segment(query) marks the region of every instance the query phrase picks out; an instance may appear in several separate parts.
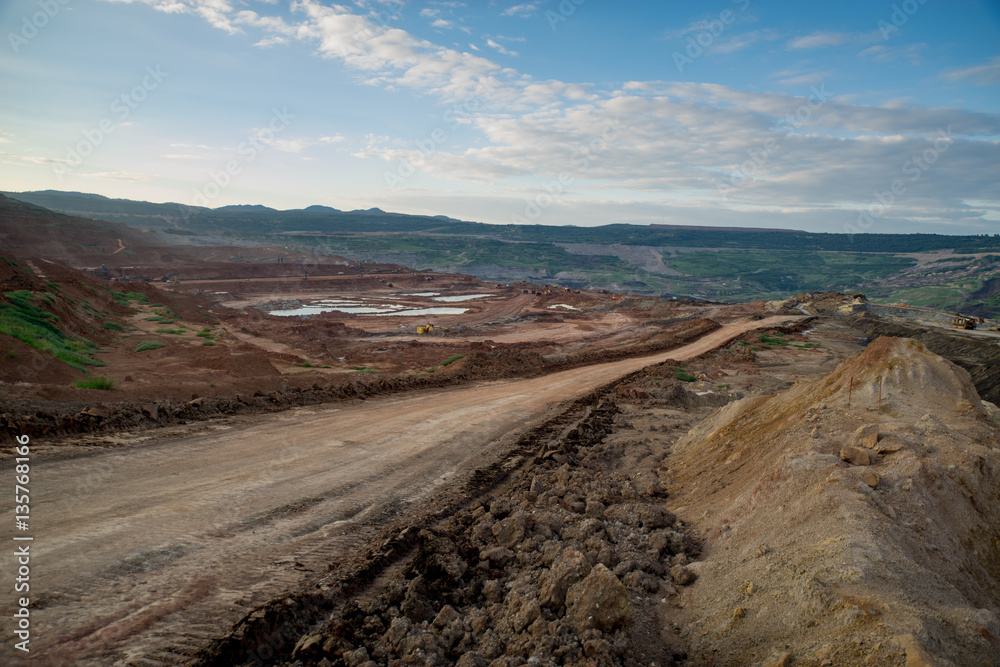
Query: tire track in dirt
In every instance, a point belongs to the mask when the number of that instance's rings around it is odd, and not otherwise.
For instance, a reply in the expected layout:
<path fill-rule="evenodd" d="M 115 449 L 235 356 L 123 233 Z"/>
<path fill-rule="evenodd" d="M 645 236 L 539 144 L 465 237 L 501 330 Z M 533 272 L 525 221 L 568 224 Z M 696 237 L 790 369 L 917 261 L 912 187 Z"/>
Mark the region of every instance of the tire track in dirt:
<path fill-rule="evenodd" d="M 188 637 L 191 626 L 214 627 L 220 632 L 244 615 L 249 607 L 291 589 L 338 554 L 345 554 L 436 490 L 467 478 L 525 431 L 553 416 L 558 406 L 643 367 L 670 358 L 682 360 L 700 356 L 750 330 L 791 323 L 800 317 L 776 317 L 726 326 L 680 348 L 643 357 L 571 369 L 536 378 L 473 383 L 455 388 L 379 397 L 362 403 L 315 406 L 247 419 L 222 432 L 195 435 L 67 460 L 40 462 L 33 468 L 32 487 L 36 501 L 33 584 L 33 626 L 39 634 L 32 658 L 48 664 L 108 664 L 111 657 L 130 665 L 179 663 L 190 648 L 205 644 L 204 633 Z M 6 645 L 0 651 L 4 664 L 22 664 Z M 0 613 L 13 612 L 5 600 Z"/>

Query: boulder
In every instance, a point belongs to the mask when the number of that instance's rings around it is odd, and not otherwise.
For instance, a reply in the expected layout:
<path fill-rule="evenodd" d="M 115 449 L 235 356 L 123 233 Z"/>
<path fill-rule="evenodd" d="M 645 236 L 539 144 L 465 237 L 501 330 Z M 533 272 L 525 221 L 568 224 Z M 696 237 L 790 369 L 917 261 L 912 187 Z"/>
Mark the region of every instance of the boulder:
<path fill-rule="evenodd" d="M 856 446 L 850 446 L 843 448 L 840 452 L 840 458 L 851 465 L 864 466 L 870 465 L 871 458 L 867 450 L 861 448 Z"/>
<path fill-rule="evenodd" d="M 593 627 L 605 633 L 631 624 L 635 616 L 633 607 L 625 587 L 619 579 L 601 563 L 592 568 L 589 574 L 581 581 L 570 587 L 566 594 L 567 616 L 577 627 L 580 633 Z"/>
<path fill-rule="evenodd" d="M 591 570 L 591 565 L 585 556 L 577 550 L 572 548 L 566 548 L 553 564 L 550 570 L 542 579 L 540 590 L 540 601 L 542 605 L 552 609 L 557 610 L 563 606 L 568 588 L 588 575 Z"/>

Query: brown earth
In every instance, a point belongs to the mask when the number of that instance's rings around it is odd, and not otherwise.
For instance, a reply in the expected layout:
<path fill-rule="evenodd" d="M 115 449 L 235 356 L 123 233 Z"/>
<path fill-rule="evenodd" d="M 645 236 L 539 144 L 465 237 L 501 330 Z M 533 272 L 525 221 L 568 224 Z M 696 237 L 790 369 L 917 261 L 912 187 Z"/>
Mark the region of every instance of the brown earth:
<path fill-rule="evenodd" d="M 587 366 L 530 379 L 505 380 L 371 399 L 363 403 L 331 404 L 250 419 L 210 421 L 154 437 L 119 434 L 104 451 L 76 451 L 66 442 L 51 459 L 33 462 L 34 529 L 37 585 L 33 621 L 41 644 L 34 655 L 50 664 L 96 664 L 169 655 L 176 661 L 210 637 L 222 619 L 238 620 L 242 609 L 293 587 L 309 572 L 322 571 L 330 562 L 356 554 L 361 538 L 374 536 L 397 516 L 411 524 L 423 500 L 436 509 L 468 500 L 462 484 L 480 489 L 476 472 L 493 459 L 503 463 L 523 429 L 561 412 L 556 406 L 667 356 L 661 354 Z M 748 330 L 798 319 L 786 317 L 726 326 L 669 355 L 683 359 L 705 353 Z"/>

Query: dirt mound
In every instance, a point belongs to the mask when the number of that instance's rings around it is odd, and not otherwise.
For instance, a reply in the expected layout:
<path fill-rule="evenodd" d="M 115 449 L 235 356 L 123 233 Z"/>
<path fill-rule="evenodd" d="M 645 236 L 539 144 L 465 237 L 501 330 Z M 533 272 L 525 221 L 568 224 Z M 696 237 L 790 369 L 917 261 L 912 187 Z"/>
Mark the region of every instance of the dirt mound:
<path fill-rule="evenodd" d="M 872 317 L 851 318 L 851 325 L 861 330 L 870 338 L 882 336 L 907 337 L 919 340 L 932 352 L 942 356 L 968 371 L 981 398 L 995 404 L 1000 404 L 1000 347 L 985 341 L 979 341 L 960 335 L 951 335 L 922 327 L 887 321 Z"/>
<path fill-rule="evenodd" d="M 777 395 L 749 397 L 725 407 L 681 439 L 674 448 L 674 508 L 680 517 L 695 517 L 694 526 L 707 540 L 702 560 L 692 566 L 700 577 L 689 598 L 692 628 L 690 649 L 699 664 L 727 665 L 776 664 L 902 664 L 904 652 L 907 665 L 999 664 L 1000 646 L 1000 424 L 988 416 L 965 370 L 932 353 L 915 340 L 881 338 L 823 379 L 797 385 Z"/>

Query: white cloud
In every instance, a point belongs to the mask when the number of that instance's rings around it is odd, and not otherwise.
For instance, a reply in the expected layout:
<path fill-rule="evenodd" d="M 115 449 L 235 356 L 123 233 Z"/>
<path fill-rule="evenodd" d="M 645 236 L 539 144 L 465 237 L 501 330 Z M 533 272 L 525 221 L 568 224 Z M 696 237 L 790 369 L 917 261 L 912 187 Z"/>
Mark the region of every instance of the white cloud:
<path fill-rule="evenodd" d="M 776 79 L 779 84 L 787 86 L 806 86 L 820 83 L 830 78 L 832 73 L 828 71 L 824 72 L 803 72 L 795 70 L 783 70 L 770 75 L 772 79 Z"/>
<path fill-rule="evenodd" d="M 820 48 L 832 46 L 837 46 L 846 42 L 851 37 L 848 34 L 835 32 L 817 32 L 810 35 L 795 38 L 790 41 L 788 45 L 790 49 L 807 49 Z"/>
<path fill-rule="evenodd" d="M 952 81 L 967 79 L 978 85 L 994 85 L 1000 83 L 1000 55 L 991 59 L 985 64 L 964 69 L 951 71 L 945 74 L 945 78 Z"/>
<path fill-rule="evenodd" d="M 530 3 L 525 3 L 512 6 L 501 12 L 501 16 L 515 16 L 525 18 L 532 16 L 538 9 L 540 3 L 532 2 Z"/>
<path fill-rule="evenodd" d="M 254 46 L 262 48 L 269 48 L 273 46 L 280 45 L 288 43 L 288 38 L 280 36 L 273 36 L 257 41 Z"/>
<path fill-rule="evenodd" d="M 779 31 L 767 29 L 769 30 L 761 30 L 751 31 L 733 36 L 721 38 L 713 43 L 709 48 L 713 53 L 730 53 L 745 49 L 760 41 L 774 41 L 781 38 Z"/>
<path fill-rule="evenodd" d="M 858 54 L 862 57 L 869 58 L 878 63 L 886 63 L 904 59 L 909 60 L 912 64 L 916 65 L 920 64 L 922 53 L 927 49 L 927 44 L 923 43 L 919 43 L 901 47 L 890 47 L 879 44 L 874 45 L 863 50 Z"/>
<path fill-rule="evenodd" d="M 437 19 L 431 23 L 432 27 L 441 28 L 450 28 L 452 25 L 451 21 L 443 19 Z"/>
<path fill-rule="evenodd" d="M 519 55 L 518 52 L 509 50 L 502 46 L 492 39 L 487 39 L 487 45 L 495 49 L 499 52 L 504 55 L 515 56 Z"/>

